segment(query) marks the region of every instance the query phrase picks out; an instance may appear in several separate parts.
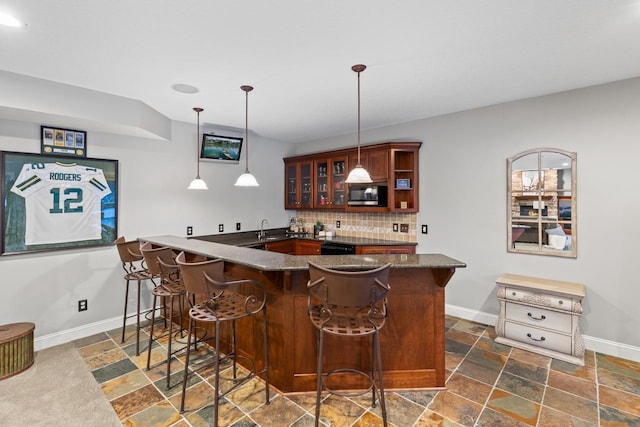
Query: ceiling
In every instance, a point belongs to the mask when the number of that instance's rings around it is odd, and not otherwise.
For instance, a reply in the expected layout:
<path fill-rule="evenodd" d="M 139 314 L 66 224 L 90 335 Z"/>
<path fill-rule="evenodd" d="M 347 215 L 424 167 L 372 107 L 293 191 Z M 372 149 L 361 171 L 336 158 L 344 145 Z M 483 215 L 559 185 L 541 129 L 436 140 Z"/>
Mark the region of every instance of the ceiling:
<path fill-rule="evenodd" d="M 27 25 L 21 28 L 0 27 L 0 69 L 138 100 L 173 120 L 195 123 L 194 105 L 205 108 L 200 119 L 206 124 L 244 128 L 245 94 L 239 88 L 246 83 L 256 88 L 249 96 L 249 127 L 262 137 L 289 142 L 302 142 L 355 132 L 357 124 L 357 80 L 351 66 L 360 62 L 368 66 L 361 76 L 363 130 L 505 102 L 640 76 L 640 0 L 271 0 L 132 0 L 58 0 L 0 0 L 0 11 L 10 12 Z M 178 93 L 170 87 L 176 84 L 187 84 L 200 88 L 197 94 Z"/>

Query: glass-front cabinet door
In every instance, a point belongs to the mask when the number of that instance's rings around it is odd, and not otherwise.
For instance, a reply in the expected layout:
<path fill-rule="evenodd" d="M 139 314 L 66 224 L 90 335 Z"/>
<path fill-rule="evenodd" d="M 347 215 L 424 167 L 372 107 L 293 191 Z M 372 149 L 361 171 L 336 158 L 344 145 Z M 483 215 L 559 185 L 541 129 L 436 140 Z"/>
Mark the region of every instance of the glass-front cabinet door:
<path fill-rule="evenodd" d="M 315 163 L 315 197 L 314 208 L 338 209 L 343 208 L 346 204 L 346 187 L 345 180 L 346 158 L 318 160 Z"/>
<path fill-rule="evenodd" d="M 312 192 L 312 161 L 304 161 L 302 162 L 290 162 L 286 164 L 285 169 L 286 192 L 285 197 L 285 209 L 292 209 L 311 208 L 313 203 Z"/>
<path fill-rule="evenodd" d="M 508 187 L 507 202 L 508 208 L 507 246 L 509 252 L 540 254 L 575 258 L 577 254 L 576 199 L 576 154 L 558 149 L 545 148 L 525 151 L 507 160 L 508 172 Z"/>

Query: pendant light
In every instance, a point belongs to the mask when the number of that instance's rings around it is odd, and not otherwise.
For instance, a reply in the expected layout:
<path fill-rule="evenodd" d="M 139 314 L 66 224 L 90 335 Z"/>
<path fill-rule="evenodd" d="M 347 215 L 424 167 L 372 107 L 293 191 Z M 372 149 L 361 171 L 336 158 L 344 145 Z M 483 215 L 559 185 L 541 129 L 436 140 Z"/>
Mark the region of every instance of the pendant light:
<path fill-rule="evenodd" d="M 252 86 L 244 85 L 240 87 L 245 93 L 246 100 L 245 105 L 245 172 L 239 176 L 234 186 L 251 187 L 255 187 L 259 186 L 259 185 L 255 177 L 249 172 L 248 163 L 249 154 L 248 127 L 248 96 L 249 92 L 253 90 Z"/>
<path fill-rule="evenodd" d="M 195 178 L 188 187 L 189 190 L 209 190 L 204 180 L 201 179 L 199 174 L 200 152 L 200 141 L 199 120 L 199 116 L 203 109 L 199 107 L 194 107 L 193 109 L 197 114 L 197 127 L 196 142 L 197 150 L 196 154 L 197 160 L 197 173 Z"/>
<path fill-rule="evenodd" d="M 360 73 L 366 69 L 366 66 L 362 64 L 357 64 L 352 66 L 352 70 L 357 73 L 358 89 L 357 93 L 358 97 L 357 107 L 358 109 L 357 119 L 358 129 L 357 135 L 358 151 L 357 163 L 354 169 L 351 170 L 345 182 L 348 183 L 371 183 L 372 180 L 367 170 L 362 167 L 360 159 Z"/>

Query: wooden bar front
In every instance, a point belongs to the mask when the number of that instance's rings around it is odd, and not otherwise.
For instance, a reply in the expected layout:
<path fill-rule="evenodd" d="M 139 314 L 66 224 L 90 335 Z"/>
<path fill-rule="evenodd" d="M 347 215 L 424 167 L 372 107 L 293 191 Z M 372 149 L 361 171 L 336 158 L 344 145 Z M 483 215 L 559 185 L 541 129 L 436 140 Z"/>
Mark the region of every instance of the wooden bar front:
<path fill-rule="evenodd" d="M 445 286 L 455 272 L 455 268 L 444 266 L 432 267 L 396 268 L 392 266 L 389 281 L 391 289 L 388 295 L 389 309 L 387 321 L 380 334 L 385 387 L 390 390 L 411 389 L 438 389 L 445 387 L 445 329 L 444 322 Z M 312 326 L 307 313 L 307 292 L 308 269 L 269 270 L 225 259 L 225 272 L 230 279 L 254 279 L 264 283 L 268 290 L 267 310 L 269 342 L 270 374 L 271 384 L 283 393 L 305 392 L 316 391 L 316 329 Z M 364 338 L 360 341 L 338 337 L 327 336 L 325 343 L 324 371 L 344 366 L 369 372 L 371 352 L 369 338 Z M 250 356 L 263 354 L 263 338 L 260 318 L 245 319 L 239 324 L 237 341 L 240 353 Z M 353 383 L 340 384 L 346 389 L 367 388 L 356 376 Z M 264 360 L 258 355 L 256 362 L 258 370 L 262 369 Z M 314 260 L 323 259 L 327 263 L 329 256 L 316 256 Z M 222 330 L 226 338 L 230 329 L 226 327 Z M 203 251 L 197 250 L 196 255 L 203 256 Z M 186 250 L 184 245 L 175 249 Z M 458 267 L 465 266 L 459 262 Z"/>

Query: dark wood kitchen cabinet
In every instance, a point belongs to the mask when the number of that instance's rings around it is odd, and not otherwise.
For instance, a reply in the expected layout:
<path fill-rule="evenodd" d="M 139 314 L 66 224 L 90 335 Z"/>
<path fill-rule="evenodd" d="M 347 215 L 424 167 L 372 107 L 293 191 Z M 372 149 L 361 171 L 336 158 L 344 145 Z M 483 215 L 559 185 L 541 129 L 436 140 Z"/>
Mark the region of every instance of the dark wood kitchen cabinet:
<path fill-rule="evenodd" d="M 265 250 L 269 251 L 287 254 L 292 255 L 296 255 L 296 243 L 295 239 L 289 239 L 285 240 L 270 242 L 265 245 Z"/>
<path fill-rule="evenodd" d="M 285 209 L 310 209 L 313 205 L 313 190 L 314 186 L 313 173 L 313 162 L 310 158 L 306 160 L 294 161 L 287 162 L 285 159 Z"/>
<path fill-rule="evenodd" d="M 415 254 L 416 249 L 415 245 L 381 245 L 377 246 L 371 245 L 357 245 L 356 248 L 356 254 Z"/>
<path fill-rule="evenodd" d="M 389 160 L 389 149 L 384 147 L 369 147 L 367 148 L 361 148 L 360 159 L 361 164 L 369 173 L 373 183 L 386 184 L 388 180 Z M 357 149 L 349 156 L 348 171 L 352 170 L 357 164 L 358 156 Z"/>
<path fill-rule="evenodd" d="M 388 189 L 388 202 L 386 207 L 348 206 L 348 186 L 345 181 L 349 171 L 357 165 L 357 148 L 350 148 L 284 158 L 285 168 L 285 209 L 319 209 L 344 210 L 350 212 L 419 212 L 419 152 L 422 142 L 387 142 L 366 146 L 362 146 L 360 152 L 361 163 L 369 172 L 374 185 L 386 185 Z"/>
<path fill-rule="evenodd" d="M 296 247 L 295 255 L 320 255 L 320 250 L 322 242 L 318 241 L 301 239 L 296 239 L 295 245 Z"/>
<path fill-rule="evenodd" d="M 346 156 L 317 160 L 314 162 L 315 166 L 315 197 L 314 208 L 319 209 L 341 209 L 345 207 L 347 199 L 346 186 L 347 163 Z"/>

